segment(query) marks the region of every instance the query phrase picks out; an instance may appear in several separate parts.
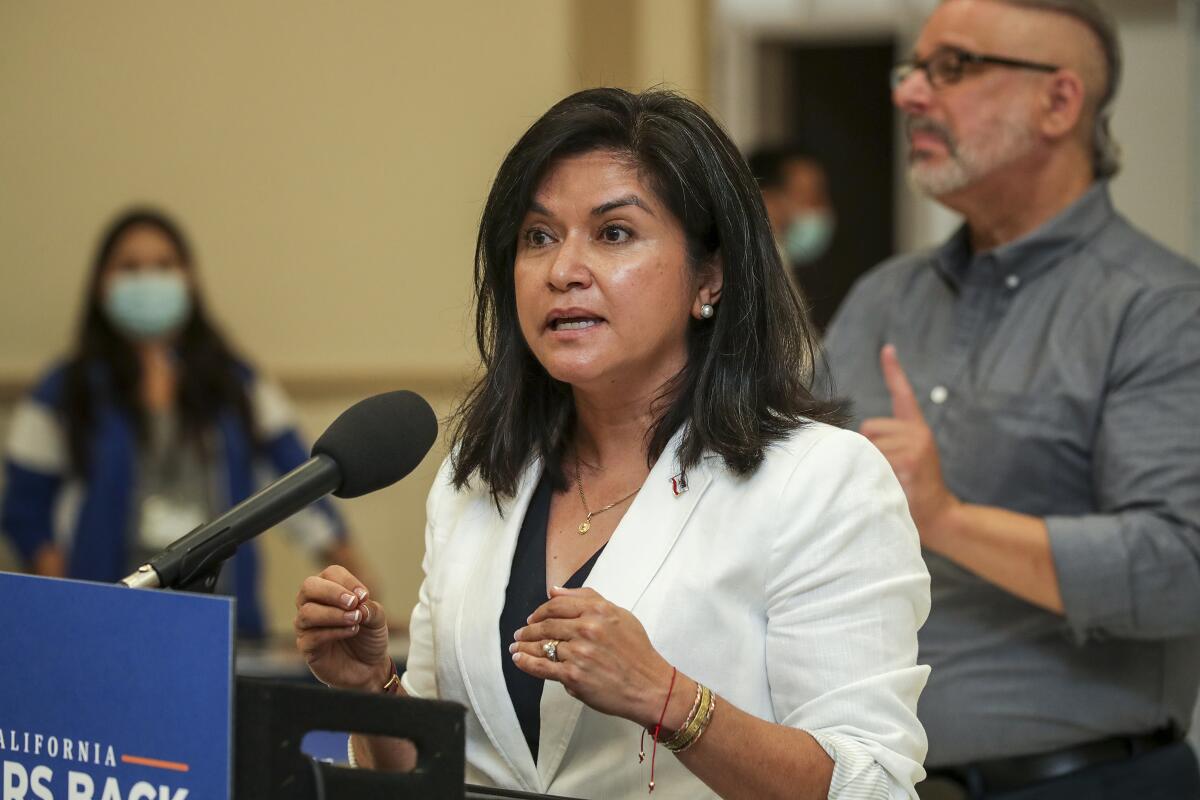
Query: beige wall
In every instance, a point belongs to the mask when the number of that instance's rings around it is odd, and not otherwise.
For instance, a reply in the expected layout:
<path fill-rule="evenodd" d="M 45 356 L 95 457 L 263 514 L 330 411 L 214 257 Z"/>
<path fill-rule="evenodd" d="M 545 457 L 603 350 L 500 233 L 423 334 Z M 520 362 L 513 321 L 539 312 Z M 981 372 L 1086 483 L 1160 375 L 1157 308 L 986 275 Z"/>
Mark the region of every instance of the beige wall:
<path fill-rule="evenodd" d="M 491 175 L 507 147 L 535 116 L 572 87 L 568 65 L 569 8 L 556 0 L 517 3 L 259 2 L 125 3 L 5 3 L 0 26 L 5 68 L 0 73 L 6 145 L 0 151 L 0 240 L 7 242 L 6 295 L 57 299 L 53 303 L 6 302 L 0 320 L 0 365 L 29 368 L 61 348 L 71 324 L 84 263 L 101 221 L 129 201 L 152 200 L 179 214 L 196 241 L 206 284 L 219 315 L 254 356 L 280 372 L 354 372 L 407 368 L 459 372 L 469 361 L 463 334 L 474 227 Z"/>
<path fill-rule="evenodd" d="M 126 203 L 151 201 L 178 215 L 193 238 L 210 304 L 239 346 L 289 387 L 304 431 L 314 437 L 344 406 L 373 391 L 404 386 L 424 393 L 441 416 L 449 412 L 475 361 L 470 334 L 470 271 L 476 225 L 492 176 L 508 147 L 551 103 L 577 88 L 609 82 L 636 89 L 663 82 L 705 98 L 707 2 L 688 0 L 436 0 L 158 2 L 119 0 L 97 4 L 52 0 L 38 3 L 0 2 L 0 241 L 4 244 L 0 305 L 0 425 L 5 428 L 13 394 L 68 344 L 90 251 L 105 220 Z M 342 505 L 387 599 L 402 619 L 417 595 L 425 491 L 445 450 L 442 441 L 416 474 L 391 489 Z M 273 531 L 261 539 L 268 555 L 267 595 L 276 627 L 287 627 L 296 586 L 310 566 Z M 0 569 L 14 564 L 0 542 Z"/>
<path fill-rule="evenodd" d="M 1193 238 L 1193 227 L 1200 204 L 1200 153 L 1196 152 L 1200 137 L 1196 113 L 1200 108 L 1200 74 L 1197 69 L 1196 7 L 1168 0 L 1109 3 L 1119 22 L 1126 70 L 1114 110 L 1113 131 L 1123 150 L 1123 169 L 1113 182 L 1114 203 L 1136 223 L 1171 249 L 1200 261 L 1200 239 Z"/>

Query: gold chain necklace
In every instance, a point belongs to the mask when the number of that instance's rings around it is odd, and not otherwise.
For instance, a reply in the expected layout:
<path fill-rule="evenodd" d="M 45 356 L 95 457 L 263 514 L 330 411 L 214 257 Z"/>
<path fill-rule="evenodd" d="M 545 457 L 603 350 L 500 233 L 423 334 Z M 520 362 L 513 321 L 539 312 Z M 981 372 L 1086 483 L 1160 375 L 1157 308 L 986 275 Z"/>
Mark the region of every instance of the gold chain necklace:
<path fill-rule="evenodd" d="M 576 468 L 575 475 L 578 492 L 584 509 L 586 513 L 586 518 L 577 528 L 578 534 L 582 536 L 590 531 L 592 518 L 613 508 L 631 498 L 640 491 L 640 487 L 622 498 L 595 511 L 590 511 L 584 492 L 581 477 L 581 471 L 578 453 L 575 453 L 575 464 Z"/>

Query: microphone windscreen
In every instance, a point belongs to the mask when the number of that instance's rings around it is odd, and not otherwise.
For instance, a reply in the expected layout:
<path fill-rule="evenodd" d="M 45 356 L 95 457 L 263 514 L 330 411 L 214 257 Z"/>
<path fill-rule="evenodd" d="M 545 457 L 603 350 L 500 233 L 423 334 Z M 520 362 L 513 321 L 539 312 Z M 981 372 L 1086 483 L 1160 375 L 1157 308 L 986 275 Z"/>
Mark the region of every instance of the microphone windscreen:
<path fill-rule="evenodd" d="M 429 404 L 420 396 L 410 391 L 400 390 L 377 395 L 364 399 L 342 412 L 314 444 L 311 455 L 326 455 L 339 465 L 342 481 L 334 495 L 344 498 L 354 498 L 386 487 L 406 476 L 420 463 L 432 446 L 437 436 L 437 420 Z"/>

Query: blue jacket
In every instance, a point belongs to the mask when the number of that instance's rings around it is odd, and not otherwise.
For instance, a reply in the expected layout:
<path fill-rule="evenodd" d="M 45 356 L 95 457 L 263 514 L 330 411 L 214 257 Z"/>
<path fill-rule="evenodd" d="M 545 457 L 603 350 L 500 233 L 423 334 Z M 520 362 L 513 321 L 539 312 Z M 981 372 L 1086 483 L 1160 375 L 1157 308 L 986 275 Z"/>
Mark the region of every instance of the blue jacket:
<path fill-rule="evenodd" d="M 95 376 L 96 405 L 89 464 L 73 526 L 73 541 L 66 555 L 68 577 L 113 583 L 129 573 L 127 537 L 136 481 L 137 445 L 132 422 L 111 400 L 107 376 Z M 43 544 L 53 541 L 56 509 L 65 485 L 71 480 L 62 417 L 66 371 L 60 364 L 41 379 L 15 416 L 5 461 L 5 490 L 0 512 L 0 527 L 28 562 Z M 219 458 L 215 485 L 224 489 L 223 502 L 228 508 L 249 496 L 256 488 L 254 464 L 261 457 L 281 474 L 301 464 L 308 455 L 293 425 L 278 409 L 267 411 L 269 425 L 264 425 L 261 410 L 256 407 L 265 442 L 257 451 L 239 416 L 231 408 L 221 412 L 216 424 Z M 262 637 L 265 627 L 258 591 L 259 562 L 254 542 L 247 542 L 224 568 L 233 571 L 239 636 Z M 345 527 L 331 503 L 318 504 L 330 535 L 337 540 L 345 538 Z M 249 367 L 241 367 L 252 403 L 259 394 L 258 378 Z"/>

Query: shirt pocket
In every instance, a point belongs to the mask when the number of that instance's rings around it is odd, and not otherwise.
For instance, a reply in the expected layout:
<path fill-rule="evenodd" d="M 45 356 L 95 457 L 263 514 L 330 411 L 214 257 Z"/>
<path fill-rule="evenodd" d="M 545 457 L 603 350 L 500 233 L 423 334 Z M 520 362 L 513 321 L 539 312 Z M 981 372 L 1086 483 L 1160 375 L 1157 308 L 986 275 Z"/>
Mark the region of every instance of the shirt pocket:
<path fill-rule="evenodd" d="M 1058 513 L 1084 513 L 1093 506 L 1091 442 L 1094 434 L 1095 409 L 1066 393 L 982 392 L 949 407 L 937 432 L 944 474 L 949 488 L 966 501 L 993 505 L 1036 516 Z"/>

